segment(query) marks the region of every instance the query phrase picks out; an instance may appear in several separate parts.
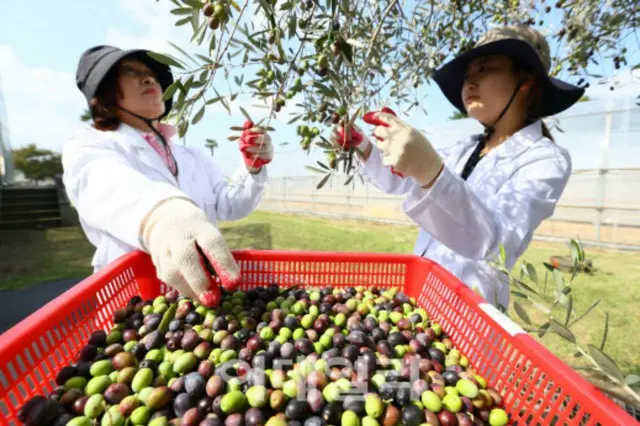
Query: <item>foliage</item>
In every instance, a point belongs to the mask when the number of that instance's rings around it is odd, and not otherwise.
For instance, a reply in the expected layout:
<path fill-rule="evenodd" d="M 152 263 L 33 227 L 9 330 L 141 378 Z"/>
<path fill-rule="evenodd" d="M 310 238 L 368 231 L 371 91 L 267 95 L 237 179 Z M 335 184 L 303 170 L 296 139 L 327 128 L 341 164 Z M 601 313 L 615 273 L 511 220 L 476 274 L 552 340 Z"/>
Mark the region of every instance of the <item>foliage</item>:
<path fill-rule="evenodd" d="M 584 342 L 573 327 L 593 312 L 602 301 L 598 299 L 582 312 L 577 312 L 574 306 L 574 299 L 572 292 L 575 280 L 590 264 L 586 258 L 585 251 L 580 243 L 572 239 L 570 243 L 571 249 L 572 272 L 568 281 L 560 270 L 548 263 L 544 263 L 544 280 L 534 266 L 526 261 L 522 262 L 518 278 L 510 272 L 502 255 L 491 263 L 506 276 L 511 287 L 511 293 L 514 297 L 513 308 L 520 320 L 528 326 L 525 330 L 541 337 L 548 333 L 554 333 L 561 337 L 566 343 L 575 346 L 575 358 L 585 358 L 592 366 L 581 369 L 590 375 L 586 378 L 603 390 L 628 404 L 640 407 L 640 395 L 630 387 L 640 383 L 640 377 L 634 375 L 624 376 L 614 359 L 604 350 L 609 332 L 609 312 L 605 313 L 602 337 L 598 342 Z M 532 313 L 544 320 L 536 322 Z M 501 248 L 501 254 L 505 249 Z"/>
<path fill-rule="evenodd" d="M 455 120 L 468 118 L 469 117 L 468 114 L 464 113 L 460 111 L 456 111 L 448 118 L 451 120 Z"/>
<path fill-rule="evenodd" d="M 13 150 L 13 156 L 15 167 L 23 173 L 26 179 L 37 182 L 47 179 L 51 179 L 63 172 L 61 159 L 61 155 L 49 150 L 40 149 L 34 144 L 30 144 L 25 147 Z"/>
<path fill-rule="evenodd" d="M 218 147 L 218 142 L 212 139 L 206 139 L 205 146 L 210 149 L 212 157 L 214 154 L 214 149 Z"/>
<path fill-rule="evenodd" d="M 81 122 L 88 122 L 92 120 L 92 117 L 90 111 L 87 109 L 86 108 L 80 117 Z"/>
<path fill-rule="evenodd" d="M 561 46 L 555 53 L 553 75 L 565 72 L 585 86 L 589 77 L 598 77 L 587 72 L 587 66 L 605 59 L 614 61 L 617 67 L 626 65 L 625 50 L 619 41 L 637 32 L 639 18 L 632 0 L 613 0 L 556 1 L 555 6 L 535 2 L 483 0 L 431 2 L 345 0 L 170 0 L 176 7 L 171 10 L 176 26 L 191 26 L 193 35 L 190 41 L 206 48 L 207 54 L 190 55 L 174 43 L 177 54 L 153 54 L 155 58 L 176 68 L 181 77 L 166 91 L 166 96 L 177 96 L 173 118 L 177 123 L 180 137 L 204 116 L 207 106 L 220 102 L 231 114 L 230 103 L 243 94 L 264 102 L 267 123 L 287 104 L 294 104 L 289 123 L 301 122 L 298 131 L 303 149 L 321 148 L 330 159 L 337 156 L 336 168 L 323 166 L 322 171 L 328 176 L 336 172 L 341 162 L 345 173 L 354 171 L 352 152 L 334 152 L 325 137 L 330 131 L 313 126 L 330 125 L 344 119 L 349 128 L 365 111 L 388 104 L 406 115 L 414 108 L 421 108 L 426 113 L 419 90 L 442 63 L 470 47 L 492 25 L 524 23 L 543 30 L 554 6 L 564 26 L 552 36 Z M 213 81 L 221 70 L 226 83 Z"/>

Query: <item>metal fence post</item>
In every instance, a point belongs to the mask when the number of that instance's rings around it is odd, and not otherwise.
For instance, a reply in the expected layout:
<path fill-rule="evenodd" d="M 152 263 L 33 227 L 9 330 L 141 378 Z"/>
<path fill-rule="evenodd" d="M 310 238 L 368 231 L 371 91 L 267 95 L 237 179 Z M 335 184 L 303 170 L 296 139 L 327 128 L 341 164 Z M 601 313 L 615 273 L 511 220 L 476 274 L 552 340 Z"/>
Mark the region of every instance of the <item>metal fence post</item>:
<path fill-rule="evenodd" d="M 612 130 L 612 122 L 613 116 L 612 112 L 613 108 L 613 102 L 610 98 L 609 101 L 608 110 L 605 117 L 605 130 L 600 152 L 600 158 L 598 168 L 598 183 L 596 205 L 597 212 L 596 221 L 596 238 L 598 242 L 602 242 L 601 236 L 602 220 L 603 211 L 605 206 L 606 192 L 606 176 L 608 169 L 608 162 L 610 142 Z"/>

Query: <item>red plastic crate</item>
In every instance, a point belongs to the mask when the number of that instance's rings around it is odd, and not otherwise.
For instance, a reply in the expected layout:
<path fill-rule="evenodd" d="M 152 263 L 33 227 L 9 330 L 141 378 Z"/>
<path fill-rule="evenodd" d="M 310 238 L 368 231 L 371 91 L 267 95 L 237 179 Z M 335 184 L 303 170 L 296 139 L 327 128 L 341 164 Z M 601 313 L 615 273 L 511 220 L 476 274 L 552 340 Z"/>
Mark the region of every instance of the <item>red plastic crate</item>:
<path fill-rule="evenodd" d="M 411 296 L 438 322 L 479 373 L 502 394 L 514 425 L 627 425 L 638 424 L 628 414 L 503 315 L 436 263 L 417 256 L 384 254 L 289 252 L 244 250 L 233 252 L 243 270 L 243 290 L 276 282 L 282 286 L 301 284 L 338 287 L 359 285 L 401 289 Z M 0 424 L 18 425 L 16 414 L 20 406 L 29 398 L 37 394 L 48 394 L 54 387 L 55 374 L 59 368 L 73 362 L 77 352 L 85 343 L 92 332 L 98 329 L 109 330 L 113 313 L 137 293 L 146 299 L 153 298 L 167 290 L 155 277 L 155 270 L 148 255 L 135 251 L 119 259 L 109 268 L 84 280 L 0 336 Z"/>

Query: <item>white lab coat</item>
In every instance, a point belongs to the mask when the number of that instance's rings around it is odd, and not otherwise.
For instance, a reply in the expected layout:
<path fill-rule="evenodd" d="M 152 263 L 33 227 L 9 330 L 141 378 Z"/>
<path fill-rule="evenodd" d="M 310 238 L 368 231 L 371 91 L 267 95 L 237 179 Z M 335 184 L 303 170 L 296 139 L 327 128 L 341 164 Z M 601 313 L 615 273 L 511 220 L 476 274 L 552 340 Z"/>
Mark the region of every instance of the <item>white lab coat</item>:
<path fill-rule="evenodd" d="M 97 248 L 91 264 L 96 272 L 122 255 L 135 250 L 141 250 L 140 227 L 143 217 L 160 201 L 170 197 L 188 197 L 205 211 L 214 226 L 218 220 L 236 220 L 245 217 L 256 208 L 263 194 L 267 175 L 265 166 L 257 175 L 251 175 L 242 164 L 229 182 L 209 155 L 198 149 L 172 143 L 172 151 L 177 162 L 179 173 L 176 179 L 158 154 L 144 138 L 142 132 L 123 123 L 116 131 L 99 131 L 91 127 L 84 128 L 71 137 L 63 146 L 62 159 L 64 172 L 63 179 L 69 199 L 78 212 L 81 224 L 88 239 Z"/>
<path fill-rule="evenodd" d="M 420 228 L 414 252 L 438 263 L 471 288 L 478 288 L 486 300 L 493 305 L 508 306 L 510 293 L 508 283 L 487 261 L 498 255 L 500 244 L 505 246 L 507 268 L 511 268 L 526 249 L 532 238 L 532 234 L 542 221 L 551 217 L 571 174 L 571 161 L 568 151 L 542 135 L 542 122 L 537 121 L 522 129 L 486 155 L 478 164 L 466 182 L 459 176 L 476 143 L 472 137 L 439 151 L 445 165 L 443 172 L 430 189 L 422 189 L 414 179 L 398 177 L 382 164 L 380 151 L 374 146 L 370 157 L 360 168 L 362 175 L 375 186 L 389 194 L 406 195 L 402 209 Z"/>

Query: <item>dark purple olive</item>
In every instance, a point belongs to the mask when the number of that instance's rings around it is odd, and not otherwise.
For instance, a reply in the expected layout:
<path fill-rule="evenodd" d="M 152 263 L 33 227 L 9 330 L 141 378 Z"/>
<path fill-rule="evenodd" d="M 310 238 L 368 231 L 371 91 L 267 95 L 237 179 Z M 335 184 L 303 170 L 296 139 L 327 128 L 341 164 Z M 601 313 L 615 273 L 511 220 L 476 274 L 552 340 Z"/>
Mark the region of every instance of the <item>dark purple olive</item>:
<path fill-rule="evenodd" d="M 181 340 L 181 348 L 186 351 L 193 351 L 200 342 L 200 338 L 196 332 L 192 330 L 187 330 L 184 334 Z"/>
<path fill-rule="evenodd" d="M 442 375 L 445 381 L 446 386 L 455 386 L 459 379 L 459 377 L 457 373 L 453 371 L 445 371 Z"/>
<path fill-rule="evenodd" d="M 394 357 L 395 354 L 393 348 L 389 342 L 390 341 L 384 340 L 382 340 L 378 342 L 377 347 L 378 352 L 382 355 L 389 357 L 389 358 Z"/>
<path fill-rule="evenodd" d="M 347 359 L 352 363 L 354 363 L 358 357 L 360 353 L 359 348 L 353 345 L 348 345 L 343 349 L 342 356 Z"/>
<path fill-rule="evenodd" d="M 56 377 L 56 384 L 60 386 L 63 386 L 66 382 L 69 379 L 78 375 L 78 369 L 74 366 L 65 366 L 59 371 Z"/>
<path fill-rule="evenodd" d="M 333 402 L 326 405 L 322 411 L 322 417 L 324 421 L 328 424 L 335 425 L 339 425 L 341 422 L 341 417 L 343 413 L 343 408 L 338 404 Z"/>
<path fill-rule="evenodd" d="M 312 343 L 309 339 L 305 338 L 301 338 L 296 341 L 294 345 L 296 351 L 302 354 L 307 355 L 313 352 L 314 351 L 314 347 Z"/>
<path fill-rule="evenodd" d="M 107 333 L 103 330 L 98 330 L 94 332 L 93 332 L 90 337 L 88 343 L 99 347 L 104 347 L 106 344 Z"/>
<path fill-rule="evenodd" d="M 77 358 L 78 361 L 84 361 L 88 362 L 93 360 L 97 354 L 97 346 L 90 344 L 89 344 L 85 346 L 79 351 Z"/>
<path fill-rule="evenodd" d="M 267 423 L 264 415 L 262 411 L 258 408 L 251 408 L 246 411 L 244 417 L 244 421 L 246 426 L 263 426 Z"/>
<path fill-rule="evenodd" d="M 241 413 L 236 413 L 229 415 L 225 420 L 224 426 L 244 426 L 245 424 L 244 419 L 244 415 Z"/>
<path fill-rule="evenodd" d="M 224 423 L 220 419 L 217 415 L 211 413 L 207 415 L 207 417 L 203 420 L 202 420 L 198 426 L 223 426 Z"/>
<path fill-rule="evenodd" d="M 179 319 L 175 319 L 170 322 L 168 327 L 170 331 L 177 331 L 183 328 L 184 323 L 183 320 Z"/>
<path fill-rule="evenodd" d="M 197 325 L 202 323 L 203 322 L 203 318 L 202 317 L 198 312 L 192 311 L 187 314 L 185 318 L 185 322 L 188 324 L 193 325 Z"/>
<path fill-rule="evenodd" d="M 175 399 L 173 405 L 174 411 L 178 417 L 183 417 L 186 412 L 194 406 L 194 402 L 192 398 L 186 393 L 179 393 Z"/>
<path fill-rule="evenodd" d="M 205 396 L 206 387 L 207 383 L 206 379 L 196 372 L 193 372 L 186 375 L 184 384 L 185 390 L 192 400 L 197 400 L 204 396 Z"/>
<path fill-rule="evenodd" d="M 431 359 L 438 362 L 439 364 L 444 365 L 445 363 L 445 356 L 443 352 L 438 349 L 434 347 L 430 347 L 428 351 Z"/>
<path fill-rule="evenodd" d="M 150 333 L 144 338 L 145 343 L 145 347 L 146 347 L 148 351 L 154 349 L 159 349 L 163 346 L 164 342 L 164 335 L 157 330 L 155 330 Z"/>
<path fill-rule="evenodd" d="M 285 412 L 287 418 L 296 421 L 301 421 L 305 420 L 309 416 L 311 409 L 307 401 L 303 400 L 291 399 L 286 407 Z"/>
<path fill-rule="evenodd" d="M 336 333 L 332 338 L 332 342 L 334 347 L 340 349 L 342 349 L 346 344 L 346 337 L 341 333 Z"/>
<path fill-rule="evenodd" d="M 221 403 L 223 396 L 224 395 L 218 395 L 218 396 L 214 398 L 212 405 L 212 412 L 217 415 L 221 418 L 223 418 L 227 415 L 222 411 L 221 407 Z"/>

